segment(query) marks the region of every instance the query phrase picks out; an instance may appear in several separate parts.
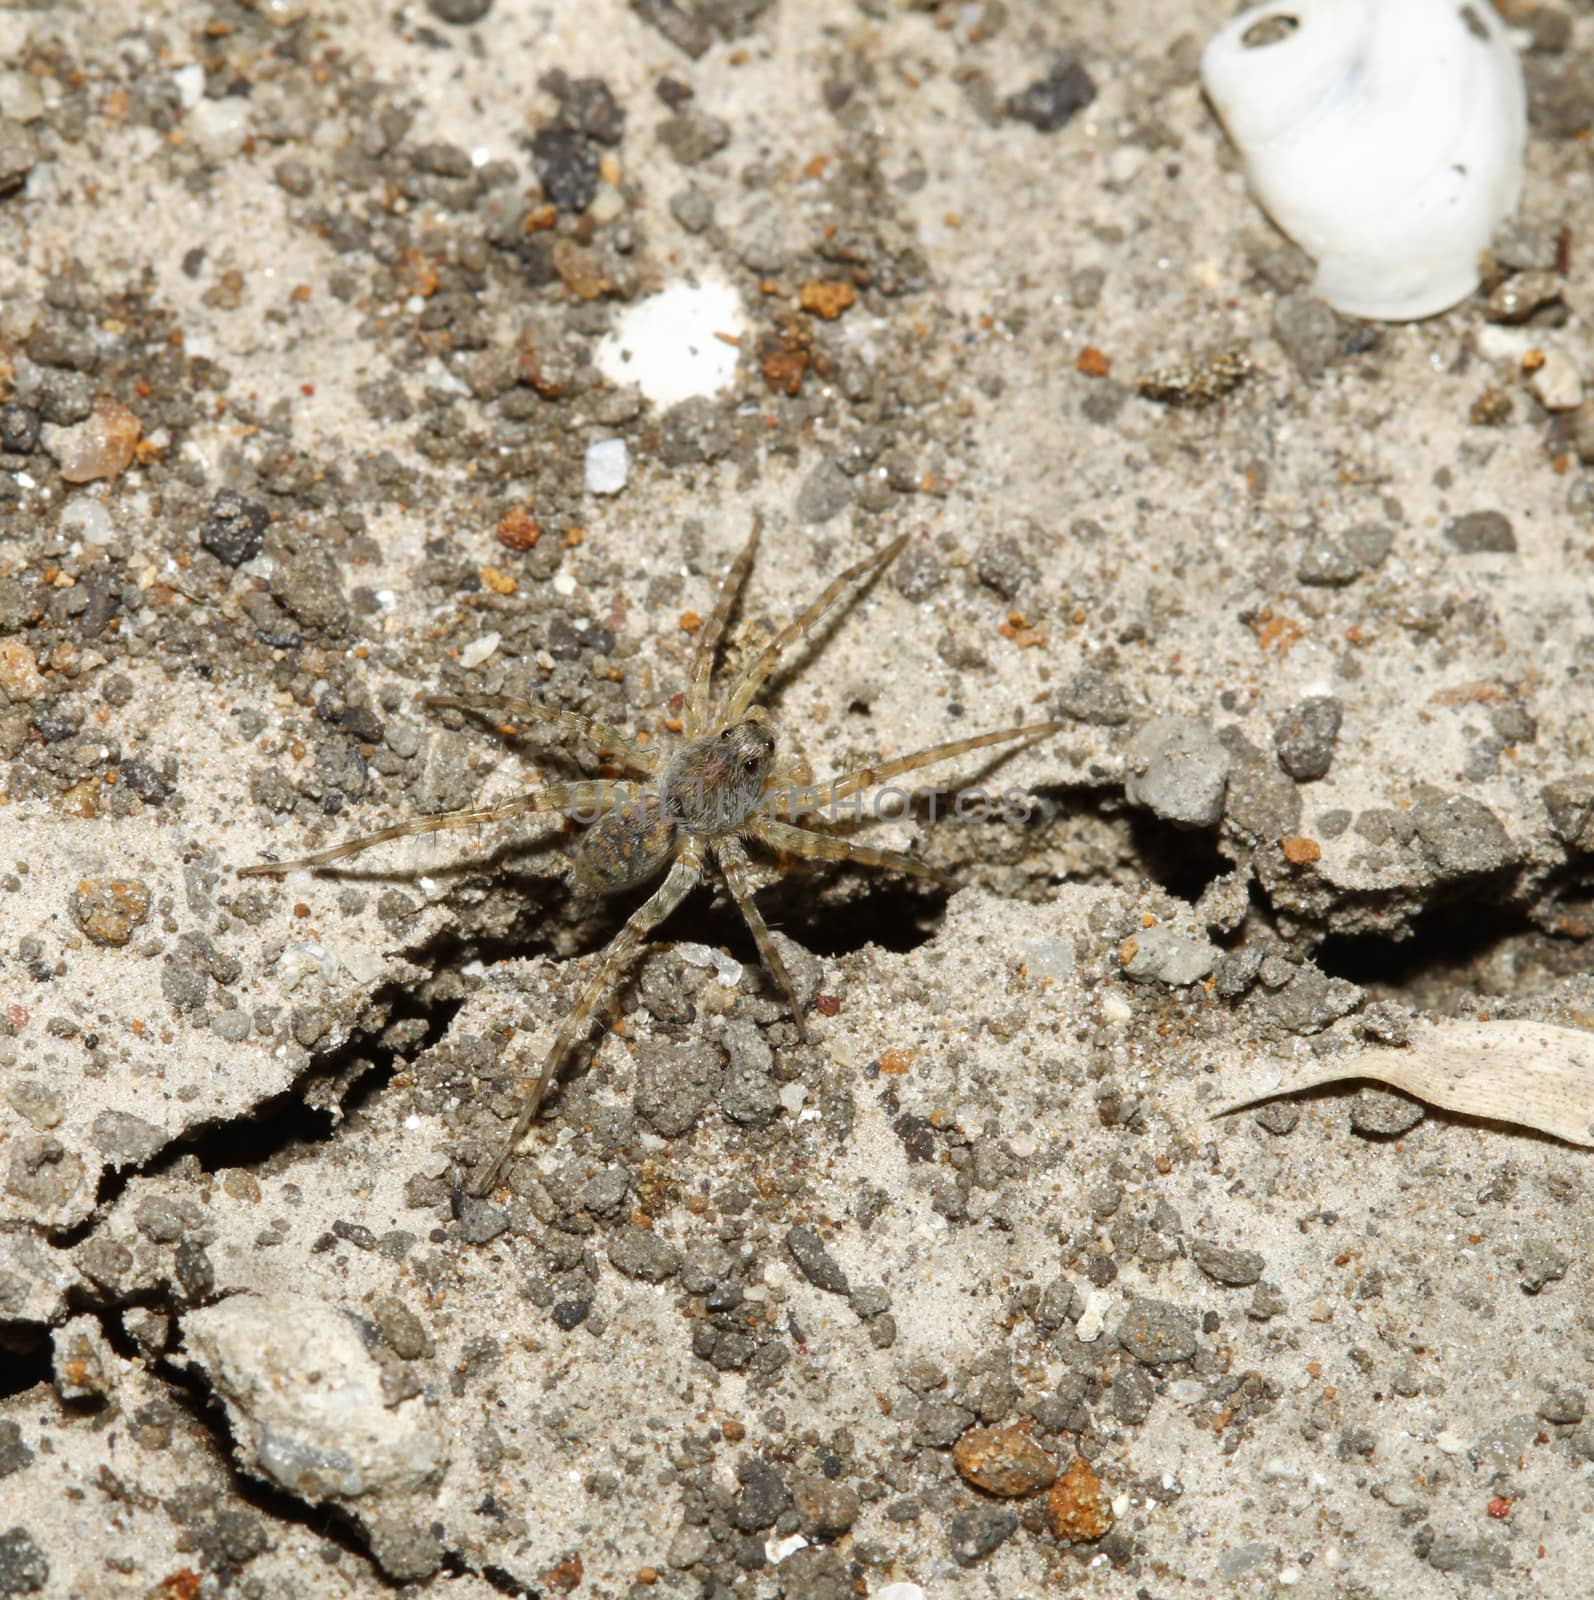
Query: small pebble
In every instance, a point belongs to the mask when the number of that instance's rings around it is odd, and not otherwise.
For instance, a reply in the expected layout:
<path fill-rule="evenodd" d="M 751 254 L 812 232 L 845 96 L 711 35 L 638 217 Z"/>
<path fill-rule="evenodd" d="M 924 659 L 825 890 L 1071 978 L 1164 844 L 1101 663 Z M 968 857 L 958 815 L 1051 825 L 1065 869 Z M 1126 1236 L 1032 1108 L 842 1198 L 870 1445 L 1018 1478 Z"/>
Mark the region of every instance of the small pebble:
<path fill-rule="evenodd" d="M 1004 108 L 1008 117 L 1025 123 L 1043 133 L 1055 132 L 1063 127 L 1080 111 L 1097 99 L 1097 89 L 1087 70 L 1077 60 L 1065 58 L 1057 62 L 1049 74 L 1008 98 Z"/>
<path fill-rule="evenodd" d="M 1196 1239 L 1192 1244 L 1192 1254 L 1196 1264 L 1205 1275 L 1214 1281 L 1229 1287 L 1246 1287 L 1257 1283 L 1265 1270 L 1265 1260 L 1259 1252 L 1220 1246 L 1212 1242 Z"/>
<path fill-rule="evenodd" d="M 74 923 L 93 942 L 102 946 L 119 947 L 127 944 L 135 930 L 147 920 L 152 902 L 150 890 L 140 879 L 91 878 L 80 881 L 70 898 L 69 907 Z"/>
<path fill-rule="evenodd" d="M 1053 1487 L 1047 1499 L 1046 1518 L 1049 1531 L 1061 1542 L 1067 1544 L 1090 1543 L 1102 1537 L 1112 1528 L 1114 1518 L 1110 1500 L 1090 1464 L 1082 1458 L 1076 1458 Z"/>
<path fill-rule="evenodd" d="M 460 664 L 465 670 L 474 670 L 490 658 L 498 648 L 501 642 L 501 635 L 496 632 L 489 632 L 472 641 L 461 649 L 459 658 Z"/>
<path fill-rule="evenodd" d="M 625 439 L 612 438 L 592 442 L 587 448 L 585 458 L 585 487 L 588 493 L 603 495 L 616 495 L 625 488 L 629 471 L 628 448 Z"/>
<path fill-rule="evenodd" d="M 142 430 L 139 420 L 129 409 L 115 401 L 103 397 L 96 401 L 89 418 L 70 427 L 49 429 L 45 439 L 45 447 L 58 463 L 64 482 L 75 484 L 116 477 L 131 464 Z"/>
<path fill-rule="evenodd" d="M 1153 719 L 1136 733 L 1125 754 L 1125 795 L 1130 804 L 1148 809 L 1166 821 L 1180 827 L 1211 828 L 1220 821 L 1232 757 L 1208 724 L 1198 719 L 1178 716 L 1162 716 Z"/>
<path fill-rule="evenodd" d="M 1017 1498 L 1036 1493 L 1049 1487 L 1057 1480 L 1057 1470 L 1054 1462 L 1027 1433 L 1017 1428 L 972 1428 L 959 1438 L 953 1450 L 953 1460 L 959 1474 L 968 1482 L 989 1493 L 1006 1498 Z"/>
<path fill-rule="evenodd" d="M 1274 729 L 1275 747 L 1280 766 L 1298 782 L 1315 781 L 1325 776 L 1329 770 L 1343 719 L 1343 708 L 1339 700 L 1331 696 L 1314 696 L 1282 714 Z"/>
<path fill-rule="evenodd" d="M 241 95 L 229 95 L 216 99 L 201 99 L 189 114 L 187 126 L 195 145 L 205 156 L 214 161 L 230 160 L 240 154 L 248 137 L 251 112 L 250 100 Z"/>
<path fill-rule="evenodd" d="M 213 498 L 207 519 L 199 533 L 200 544 L 227 565 L 235 567 L 257 556 L 262 548 L 265 530 L 270 520 L 270 513 L 264 505 L 231 490 L 223 489 Z"/>
<path fill-rule="evenodd" d="M 1420 1102 L 1390 1090 L 1365 1088 L 1359 1091 L 1350 1108 L 1350 1122 L 1353 1129 L 1360 1134 L 1376 1137 L 1394 1137 L 1408 1132 L 1424 1119 L 1426 1111 Z"/>
<path fill-rule="evenodd" d="M 845 1274 L 814 1231 L 806 1227 L 794 1226 L 788 1230 L 785 1241 L 788 1249 L 798 1266 L 810 1283 L 824 1291 L 845 1296 L 849 1293 L 849 1284 Z"/>
<path fill-rule="evenodd" d="M 1020 1521 L 1016 1515 L 985 1506 L 976 1506 L 954 1515 L 948 1530 L 948 1546 L 954 1561 L 960 1566 L 969 1567 L 994 1551 L 1017 1530 Z"/>
<path fill-rule="evenodd" d="M 0 196 L 4 196 L 22 185 L 39 158 L 39 149 L 32 135 L 24 124 L 10 118 L 0 118 Z"/>
<path fill-rule="evenodd" d="M 1578 407 L 1583 399 L 1583 382 L 1576 363 L 1565 351 L 1555 349 L 1545 352 L 1543 361 L 1530 377 L 1530 385 L 1543 406 L 1552 412 L 1569 411 Z"/>
<path fill-rule="evenodd" d="M 1163 924 L 1134 933 L 1120 948 L 1120 960 L 1125 976 L 1137 982 L 1158 982 L 1173 987 L 1183 987 L 1199 981 L 1212 972 L 1218 956 L 1218 950 L 1207 939 L 1191 937 Z"/>
<path fill-rule="evenodd" d="M 1512 524 L 1504 514 L 1497 510 L 1486 510 L 1469 513 L 1449 519 L 1443 529 L 1445 539 L 1456 549 L 1466 554 L 1495 553 L 1515 553 L 1518 547 Z"/>
<path fill-rule="evenodd" d="M 431 14 L 444 23 L 456 26 L 466 26 L 481 21 L 491 10 L 492 0 L 426 0 L 427 7 Z"/>

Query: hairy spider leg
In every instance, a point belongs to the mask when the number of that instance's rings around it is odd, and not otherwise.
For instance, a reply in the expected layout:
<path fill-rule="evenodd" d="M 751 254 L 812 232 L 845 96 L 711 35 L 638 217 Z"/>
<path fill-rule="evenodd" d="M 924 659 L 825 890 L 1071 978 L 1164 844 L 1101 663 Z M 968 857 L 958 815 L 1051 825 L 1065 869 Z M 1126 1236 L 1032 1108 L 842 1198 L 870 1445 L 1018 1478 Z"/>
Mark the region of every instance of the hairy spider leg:
<path fill-rule="evenodd" d="M 496 822 L 531 813 L 563 812 L 594 817 L 614 805 L 621 795 L 635 790 L 636 785 L 610 780 L 585 780 L 540 788 L 494 806 L 451 811 L 402 822 L 315 853 L 286 861 L 257 863 L 238 870 L 238 877 L 281 875 L 291 871 L 328 865 L 388 840 Z"/>
<path fill-rule="evenodd" d="M 779 809 L 790 816 L 809 815 L 826 810 L 866 788 L 874 787 L 898 775 L 987 746 L 1024 738 L 1038 738 L 1058 731 L 1065 725 L 1058 720 L 1010 727 L 952 741 L 869 766 L 858 768 L 816 786 L 774 791 L 782 802 Z"/>
<path fill-rule="evenodd" d="M 713 672 L 716 654 L 731 613 L 753 563 L 763 529 L 763 513 L 756 511 L 748 540 L 725 574 L 712 613 L 700 631 L 682 722 L 685 737 L 689 740 L 707 732 Z"/>
<path fill-rule="evenodd" d="M 956 888 L 954 880 L 923 861 L 909 855 L 864 845 L 853 840 L 820 833 L 778 820 L 755 816 L 748 819 L 742 831 L 781 853 L 818 859 L 850 861 L 865 865 L 887 868 L 934 880 L 946 888 Z"/>
<path fill-rule="evenodd" d="M 713 851 L 732 895 L 755 940 L 761 959 L 783 995 L 803 1043 L 812 1041 L 790 972 L 773 941 L 767 924 L 754 898 L 751 880 L 751 860 L 738 839 L 733 835 L 714 841 Z"/>
<path fill-rule="evenodd" d="M 787 650 L 807 636 L 848 587 L 859 579 L 869 580 L 890 563 L 908 542 L 909 534 L 896 538 L 881 551 L 853 565 L 833 580 L 803 612 L 786 625 L 742 673 L 727 695 L 720 709 L 719 720 L 728 725 L 740 720 Z"/>
<path fill-rule="evenodd" d="M 615 727 L 579 713 L 555 709 L 535 702 L 513 697 L 427 695 L 421 703 L 429 709 L 453 710 L 485 716 L 501 716 L 551 723 L 589 739 L 598 753 L 618 756 L 626 768 L 649 775 L 656 773 L 661 763 L 661 757 Z"/>
<path fill-rule="evenodd" d="M 647 936 L 679 906 L 702 877 L 703 844 L 689 837 L 660 887 L 633 915 L 597 959 L 597 965 L 562 1024 L 530 1091 L 525 1095 L 514 1128 L 504 1145 L 472 1186 L 472 1192 L 479 1195 L 490 1189 L 536 1118 L 546 1092 L 567 1055 L 587 1033 L 596 1007 L 613 989 L 625 969 L 636 956 Z"/>

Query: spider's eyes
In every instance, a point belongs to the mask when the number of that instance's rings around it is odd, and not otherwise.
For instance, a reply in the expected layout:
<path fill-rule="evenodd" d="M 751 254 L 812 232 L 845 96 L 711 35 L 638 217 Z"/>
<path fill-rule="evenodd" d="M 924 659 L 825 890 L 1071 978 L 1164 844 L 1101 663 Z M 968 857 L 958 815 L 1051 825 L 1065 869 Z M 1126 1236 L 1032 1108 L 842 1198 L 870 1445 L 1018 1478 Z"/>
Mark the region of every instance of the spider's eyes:
<path fill-rule="evenodd" d="M 731 739 L 733 730 L 730 728 L 725 728 L 719 736 L 720 742 L 725 742 Z"/>
<path fill-rule="evenodd" d="M 750 775 L 754 775 L 759 771 L 760 763 L 756 758 L 749 758 L 743 762 L 743 768 L 746 773 Z"/>

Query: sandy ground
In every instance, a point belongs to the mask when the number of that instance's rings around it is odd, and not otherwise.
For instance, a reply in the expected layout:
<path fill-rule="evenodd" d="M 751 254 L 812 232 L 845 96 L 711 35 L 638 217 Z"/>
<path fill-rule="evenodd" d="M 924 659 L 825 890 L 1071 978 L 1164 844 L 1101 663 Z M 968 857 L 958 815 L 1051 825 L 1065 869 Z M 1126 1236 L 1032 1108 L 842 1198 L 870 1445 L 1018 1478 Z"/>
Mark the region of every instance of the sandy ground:
<path fill-rule="evenodd" d="M 1363 1062 L 1447 1016 L 1591 1025 L 1593 400 L 1587 401 L 1594 13 L 1521 3 L 1533 121 L 1526 198 L 1477 298 L 1411 327 L 1349 323 L 1309 296 L 1310 265 L 1258 213 L 1196 78 L 1219 5 L 637 3 L 29 3 L 0 8 L 0 1593 L 63 1595 L 862 1596 L 1582 1596 L 1594 1482 L 1591 1178 L 1580 1148 L 1353 1085 L 1215 1119 L 1252 1076 Z M 469 1193 L 584 980 L 641 895 L 574 895 L 558 817 L 405 839 L 282 881 L 234 874 L 424 813 L 511 800 L 533 777 L 607 770 L 582 738 L 426 708 L 424 694 L 521 696 L 671 740 L 714 587 L 760 511 L 765 539 L 725 648 L 734 666 L 845 566 L 907 534 L 892 568 L 840 608 L 767 695 L 781 754 L 826 774 L 1011 723 L 1057 718 L 1053 735 L 922 772 L 910 815 L 837 831 L 925 857 L 958 887 L 851 864 L 763 861 L 761 897 L 810 1018 L 802 1040 L 726 895 L 701 891 L 654 940 L 497 1188 Z M 680 283 L 718 289 L 726 387 L 673 405 L 610 344 L 628 310 Z M 1008 803 L 958 816 L 935 783 L 973 782 Z"/>

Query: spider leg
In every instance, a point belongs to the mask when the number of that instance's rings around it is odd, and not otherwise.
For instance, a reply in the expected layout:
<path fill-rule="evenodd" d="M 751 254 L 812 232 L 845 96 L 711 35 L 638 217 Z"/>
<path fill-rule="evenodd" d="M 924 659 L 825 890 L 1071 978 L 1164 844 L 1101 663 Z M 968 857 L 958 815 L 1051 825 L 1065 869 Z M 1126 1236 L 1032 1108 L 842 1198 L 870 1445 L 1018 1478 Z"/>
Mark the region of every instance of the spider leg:
<path fill-rule="evenodd" d="M 732 835 L 716 841 L 713 849 L 731 893 L 753 936 L 763 962 L 786 1001 L 802 1042 L 812 1042 L 791 975 L 773 941 L 767 924 L 755 901 L 749 879 L 751 862 L 741 842 Z"/>
<path fill-rule="evenodd" d="M 864 865 L 881 867 L 931 879 L 948 888 L 956 887 L 953 880 L 921 860 L 903 853 L 875 848 L 851 840 L 817 832 L 778 820 L 754 816 L 743 824 L 744 832 L 782 853 L 819 859 L 852 861 Z"/>
<path fill-rule="evenodd" d="M 875 787 L 898 775 L 978 749 L 1011 740 L 1041 737 L 1057 731 L 1064 725 L 1060 722 L 1049 721 L 1005 728 L 945 743 L 848 772 L 817 786 L 776 791 L 781 811 L 796 816 L 823 811 L 867 788 Z"/>
<path fill-rule="evenodd" d="M 306 868 L 318 868 L 355 855 L 379 843 L 399 838 L 507 820 L 523 814 L 562 811 L 590 821 L 615 804 L 621 793 L 635 786 L 605 779 L 553 785 L 529 792 L 495 806 L 464 809 L 411 819 L 309 855 L 281 862 L 263 862 L 238 869 L 238 877 L 277 875 Z"/>
<path fill-rule="evenodd" d="M 903 534 L 881 551 L 853 565 L 833 580 L 803 612 L 787 624 L 743 672 L 728 694 L 721 708 L 720 720 L 730 725 L 741 718 L 786 651 L 809 633 L 850 584 L 861 578 L 867 580 L 888 565 L 908 542 L 909 535 Z"/>
<path fill-rule="evenodd" d="M 422 702 L 428 709 L 455 710 L 484 716 L 513 718 L 551 723 L 588 738 L 599 752 L 618 756 L 627 768 L 651 775 L 657 771 L 660 763 L 659 756 L 613 726 L 577 713 L 552 708 L 533 701 L 512 697 L 427 695 Z"/>
<path fill-rule="evenodd" d="M 636 911 L 598 959 L 597 965 L 559 1029 L 537 1077 L 525 1097 L 510 1137 L 470 1189 L 479 1196 L 489 1190 L 536 1118 L 546 1092 L 567 1055 L 587 1033 L 595 1008 L 613 989 L 651 931 L 667 918 L 701 879 L 703 848 L 696 840 L 689 840 L 657 891 Z"/>
<path fill-rule="evenodd" d="M 755 512 L 751 531 L 747 542 L 730 567 L 722 581 L 713 611 L 699 633 L 683 719 L 684 734 L 689 740 L 706 732 L 714 659 L 731 612 L 753 563 L 763 528 L 763 512 Z"/>

